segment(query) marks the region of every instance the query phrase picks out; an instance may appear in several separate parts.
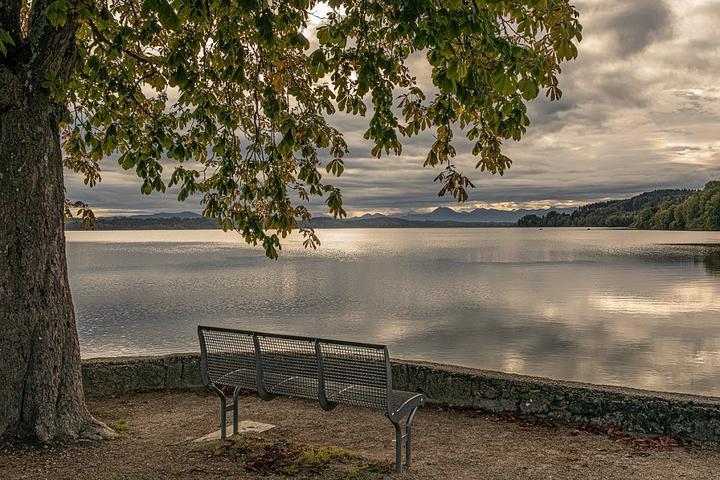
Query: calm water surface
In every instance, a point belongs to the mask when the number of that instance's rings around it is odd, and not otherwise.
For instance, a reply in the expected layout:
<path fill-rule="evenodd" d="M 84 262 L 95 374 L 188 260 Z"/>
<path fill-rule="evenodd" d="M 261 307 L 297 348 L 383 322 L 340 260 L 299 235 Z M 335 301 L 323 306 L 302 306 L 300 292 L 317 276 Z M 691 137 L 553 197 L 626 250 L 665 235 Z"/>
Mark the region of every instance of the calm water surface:
<path fill-rule="evenodd" d="M 259 250 L 244 245 L 236 234 L 211 231 L 68 232 L 68 257 L 83 357 L 168 353 L 197 350 L 196 325 L 205 324 L 389 344 L 392 356 L 564 379 L 663 390 L 720 395 L 720 246 L 720 232 L 647 232 L 618 230 L 547 229 L 352 229 L 319 231 L 323 246 L 316 252 L 302 250 L 299 239 L 288 239 L 279 262 L 268 261 Z"/>

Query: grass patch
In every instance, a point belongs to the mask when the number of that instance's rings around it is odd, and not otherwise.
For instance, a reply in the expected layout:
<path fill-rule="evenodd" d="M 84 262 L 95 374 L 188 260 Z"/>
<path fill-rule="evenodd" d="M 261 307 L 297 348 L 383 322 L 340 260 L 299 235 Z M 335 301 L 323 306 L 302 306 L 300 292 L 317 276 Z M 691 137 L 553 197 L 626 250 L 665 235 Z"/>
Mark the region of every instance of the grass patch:
<path fill-rule="evenodd" d="M 316 448 L 308 445 L 300 445 L 282 440 L 274 440 L 243 435 L 235 435 L 214 446 L 207 457 L 211 459 L 219 457 L 227 458 L 241 465 L 247 473 L 255 474 L 262 477 L 276 476 L 357 480 L 375 478 L 392 472 L 392 465 L 388 462 L 373 462 L 365 459 L 356 453 L 341 448 L 333 447 Z"/>
<path fill-rule="evenodd" d="M 128 424 L 124 419 L 121 419 L 109 425 L 114 431 L 120 434 L 126 433 L 129 429 L 129 425 Z"/>

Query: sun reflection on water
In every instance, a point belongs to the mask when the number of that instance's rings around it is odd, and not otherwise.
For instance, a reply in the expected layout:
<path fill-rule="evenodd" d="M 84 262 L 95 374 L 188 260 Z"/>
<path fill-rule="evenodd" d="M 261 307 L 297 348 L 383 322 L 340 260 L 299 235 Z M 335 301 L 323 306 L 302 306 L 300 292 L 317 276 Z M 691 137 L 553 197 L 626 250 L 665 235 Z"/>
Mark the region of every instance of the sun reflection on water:
<path fill-rule="evenodd" d="M 195 326 L 205 324 L 383 343 L 389 344 L 392 356 L 564 379 L 720 395 L 720 286 L 712 244 L 720 244 L 720 233 L 688 232 L 653 232 L 565 229 L 457 229 L 367 230 L 349 229 L 318 232 L 323 243 L 319 251 L 305 251 L 297 234 L 289 238 L 278 261 L 267 260 L 258 249 L 244 245 L 239 235 L 220 231 L 68 232 L 68 254 L 83 357 L 164 353 L 197 350 Z M 701 248 L 678 245 L 688 243 L 706 244 Z"/>

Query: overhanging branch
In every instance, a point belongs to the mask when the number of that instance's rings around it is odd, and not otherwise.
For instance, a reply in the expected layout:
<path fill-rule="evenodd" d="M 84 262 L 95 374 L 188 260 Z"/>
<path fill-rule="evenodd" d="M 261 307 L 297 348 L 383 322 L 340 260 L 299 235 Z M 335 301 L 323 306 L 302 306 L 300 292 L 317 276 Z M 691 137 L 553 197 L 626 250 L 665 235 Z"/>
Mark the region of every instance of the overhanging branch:
<path fill-rule="evenodd" d="M 33 4 L 30 14 L 29 29 L 27 39 L 27 44 L 31 52 L 30 70 L 34 79 L 37 84 L 42 83 L 48 74 L 63 79 L 67 79 L 73 70 L 76 57 L 75 33 L 78 27 L 75 11 L 76 2 L 69 1 L 67 18 L 64 24 L 57 27 L 53 26 L 45 12 L 52 0 L 36 0 Z"/>

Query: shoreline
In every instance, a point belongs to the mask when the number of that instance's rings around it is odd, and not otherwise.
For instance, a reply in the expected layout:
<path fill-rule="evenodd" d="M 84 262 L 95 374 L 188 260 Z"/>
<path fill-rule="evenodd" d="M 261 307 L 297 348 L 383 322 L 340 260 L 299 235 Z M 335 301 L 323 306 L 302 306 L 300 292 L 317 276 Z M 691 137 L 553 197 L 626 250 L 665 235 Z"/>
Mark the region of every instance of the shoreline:
<path fill-rule="evenodd" d="M 599 385 L 512 374 L 420 361 L 392 359 L 394 388 L 425 393 L 429 398 L 430 403 L 440 407 L 447 406 L 499 414 L 512 414 L 534 419 L 572 425 L 611 427 L 633 434 L 674 437 L 698 443 L 720 443 L 720 397 L 650 391 L 623 387 Z M 108 396 L 155 390 L 187 390 L 204 388 L 201 380 L 199 355 L 186 353 L 160 356 L 94 358 L 82 360 L 84 387 L 88 397 Z"/>

